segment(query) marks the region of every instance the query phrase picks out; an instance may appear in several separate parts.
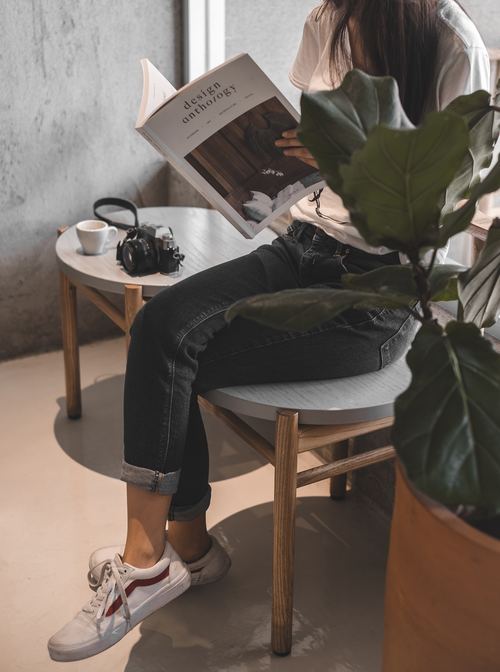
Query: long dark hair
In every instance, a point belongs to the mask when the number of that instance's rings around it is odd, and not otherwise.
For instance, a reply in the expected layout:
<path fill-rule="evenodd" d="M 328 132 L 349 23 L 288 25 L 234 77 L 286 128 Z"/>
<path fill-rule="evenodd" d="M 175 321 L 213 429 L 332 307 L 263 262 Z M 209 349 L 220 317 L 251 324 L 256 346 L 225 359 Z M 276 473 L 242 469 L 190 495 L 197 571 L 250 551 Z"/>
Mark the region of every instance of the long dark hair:
<path fill-rule="evenodd" d="M 320 13 L 331 10 L 337 10 L 331 49 L 331 72 L 337 74 L 343 72 L 349 60 L 348 47 L 349 42 L 348 25 L 350 18 L 355 19 L 364 52 L 373 69 L 370 74 L 379 75 L 389 75 L 397 79 L 402 104 L 409 118 L 417 125 L 422 119 L 424 109 L 434 81 L 439 34 L 439 25 L 437 13 L 438 0 L 324 0 Z"/>

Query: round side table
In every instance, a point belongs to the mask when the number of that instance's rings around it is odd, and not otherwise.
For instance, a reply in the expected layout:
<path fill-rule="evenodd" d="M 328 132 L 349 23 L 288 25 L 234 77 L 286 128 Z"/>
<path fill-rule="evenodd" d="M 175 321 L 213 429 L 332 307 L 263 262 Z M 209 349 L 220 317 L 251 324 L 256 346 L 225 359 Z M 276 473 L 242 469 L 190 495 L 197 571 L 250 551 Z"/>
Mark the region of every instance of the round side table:
<path fill-rule="evenodd" d="M 118 237 L 110 243 L 103 254 L 94 256 L 84 254 L 76 234 L 76 226 L 60 227 L 55 248 L 60 278 L 60 305 L 65 374 L 67 414 L 69 418 L 80 418 L 82 413 L 77 313 L 77 290 L 81 291 L 99 309 L 124 331 L 127 352 L 130 339 L 129 330 L 138 311 L 147 300 L 166 287 L 172 285 L 189 276 L 218 264 L 246 254 L 263 244 L 272 242 L 276 235 L 271 229 L 265 229 L 253 239 L 245 239 L 218 211 L 189 207 L 159 207 L 139 209 L 139 223 L 161 224 L 172 227 L 176 241 L 185 257 L 179 274 L 167 275 L 158 273 L 141 276 L 129 276 L 116 259 L 116 243 L 127 235 L 124 230 L 118 229 Z M 101 291 L 124 295 L 124 309 L 122 313 Z M 125 222 L 129 221 L 123 213 L 114 213 L 113 220 Z"/>

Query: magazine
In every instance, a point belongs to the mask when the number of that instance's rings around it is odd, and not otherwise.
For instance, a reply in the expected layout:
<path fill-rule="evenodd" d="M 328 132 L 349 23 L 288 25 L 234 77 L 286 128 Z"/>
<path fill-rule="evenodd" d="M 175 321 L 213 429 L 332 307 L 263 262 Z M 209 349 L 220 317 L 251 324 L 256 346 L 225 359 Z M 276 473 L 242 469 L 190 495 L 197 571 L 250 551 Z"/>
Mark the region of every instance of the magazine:
<path fill-rule="evenodd" d="M 297 158 L 287 156 L 274 144 L 284 130 L 295 128 L 299 124 L 300 115 L 248 54 L 239 54 L 181 88 L 177 91 L 147 58 L 141 60 L 143 72 L 143 92 L 136 129 L 246 238 L 252 238 L 300 199 L 325 185 L 317 170 Z"/>

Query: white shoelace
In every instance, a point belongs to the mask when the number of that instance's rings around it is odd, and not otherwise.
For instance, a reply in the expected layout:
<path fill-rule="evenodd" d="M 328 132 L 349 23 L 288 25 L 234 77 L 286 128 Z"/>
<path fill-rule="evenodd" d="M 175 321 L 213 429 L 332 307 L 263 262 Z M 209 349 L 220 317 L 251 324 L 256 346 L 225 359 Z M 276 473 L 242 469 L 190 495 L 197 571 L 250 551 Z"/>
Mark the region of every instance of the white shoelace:
<path fill-rule="evenodd" d="M 95 613 L 96 623 L 98 626 L 103 619 L 109 600 L 109 596 L 115 596 L 117 590 L 121 598 L 125 618 L 129 624 L 131 616 L 126 593 L 122 579 L 122 573 L 127 571 L 118 566 L 116 560 L 116 555 L 115 559 L 106 561 L 102 567 L 99 585 L 95 595 L 82 609 L 84 611 L 88 613 Z"/>
<path fill-rule="evenodd" d="M 106 564 L 111 561 L 109 559 L 107 562 L 101 563 L 102 565 L 100 572 L 99 578 L 97 579 L 94 577 L 93 572 L 97 565 L 93 567 L 88 571 L 87 576 L 88 581 L 90 589 L 96 590 L 102 583 L 105 577 L 106 571 Z"/>

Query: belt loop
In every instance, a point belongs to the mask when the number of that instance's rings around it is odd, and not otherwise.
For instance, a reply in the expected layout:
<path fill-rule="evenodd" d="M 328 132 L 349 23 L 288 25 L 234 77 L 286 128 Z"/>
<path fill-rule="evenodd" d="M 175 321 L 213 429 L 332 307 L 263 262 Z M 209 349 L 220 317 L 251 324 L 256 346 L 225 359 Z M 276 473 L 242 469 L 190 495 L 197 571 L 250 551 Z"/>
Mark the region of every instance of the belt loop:
<path fill-rule="evenodd" d="M 305 221 L 301 220 L 294 220 L 289 226 L 286 233 L 294 239 L 292 240 L 299 241 L 305 229 L 309 223 Z"/>
<path fill-rule="evenodd" d="M 297 239 L 300 241 L 301 238 L 303 233 L 308 226 L 309 226 L 309 222 L 305 221 L 303 221 L 300 226 L 299 229 L 297 236 Z"/>

